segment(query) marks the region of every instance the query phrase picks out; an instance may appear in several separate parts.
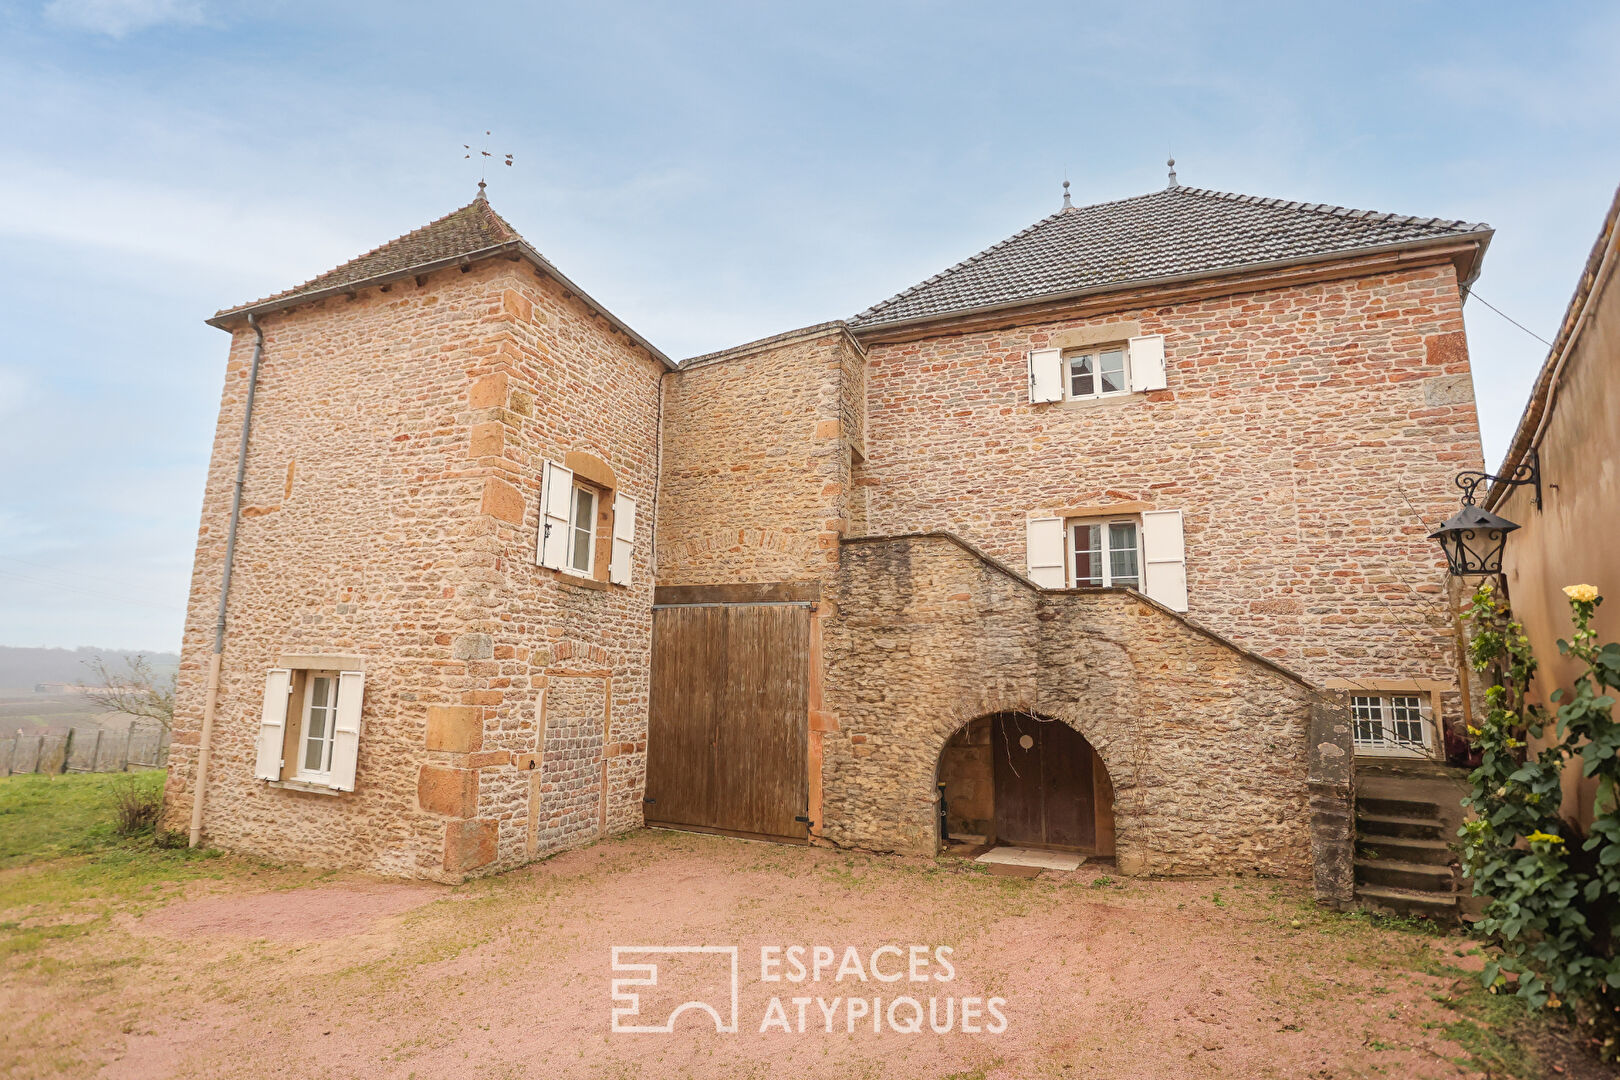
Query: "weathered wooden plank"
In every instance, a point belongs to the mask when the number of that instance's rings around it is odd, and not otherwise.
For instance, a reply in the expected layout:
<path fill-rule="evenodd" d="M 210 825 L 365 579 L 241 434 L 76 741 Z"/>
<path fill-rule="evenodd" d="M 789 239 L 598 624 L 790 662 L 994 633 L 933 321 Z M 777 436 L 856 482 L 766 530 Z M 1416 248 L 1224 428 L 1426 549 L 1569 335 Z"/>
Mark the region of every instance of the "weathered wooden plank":
<path fill-rule="evenodd" d="M 646 819 L 657 823 L 747 835 L 805 839 L 808 795 L 809 612 L 806 607 L 750 603 L 741 606 L 665 607 L 655 610 L 652 682 L 649 721 Z"/>

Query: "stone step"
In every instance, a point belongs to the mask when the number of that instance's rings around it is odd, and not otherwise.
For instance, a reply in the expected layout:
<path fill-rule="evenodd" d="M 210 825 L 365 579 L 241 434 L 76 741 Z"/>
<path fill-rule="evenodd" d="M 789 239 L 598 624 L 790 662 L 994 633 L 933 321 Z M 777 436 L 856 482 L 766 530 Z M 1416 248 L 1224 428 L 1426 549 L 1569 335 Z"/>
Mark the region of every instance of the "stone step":
<path fill-rule="evenodd" d="M 1382 835 L 1370 835 L 1363 833 L 1357 837 L 1357 856 L 1372 859 L 1387 859 L 1440 866 L 1449 865 L 1455 856 L 1449 844 L 1442 840 Z"/>
<path fill-rule="evenodd" d="M 1454 894 L 1445 894 L 1378 886 L 1358 886 L 1356 890 L 1357 900 L 1364 906 L 1403 914 L 1434 918 L 1456 918 L 1458 910 L 1458 897 Z"/>
<path fill-rule="evenodd" d="M 1381 813 L 1364 809 L 1358 804 L 1356 818 L 1358 836 L 1368 838 L 1375 836 L 1387 836 L 1437 840 L 1442 838 L 1443 823 L 1433 818 L 1419 817 L 1399 814 Z"/>
<path fill-rule="evenodd" d="M 1378 797 L 1366 797 L 1358 794 L 1356 804 L 1359 812 L 1363 808 L 1371 814 L 1400 816 L 1438 821 L 1440 817 L 1440 809 L 1433 801 Z"/>
<path fill-rule="evenodd" d="M 1358 884 L 1449 894 L 1454 891 L 1454 876 L 1450 867 L 1388 859 L 1369 859 L 1357 858 L 1354 862 L 1356 880 Z"/>

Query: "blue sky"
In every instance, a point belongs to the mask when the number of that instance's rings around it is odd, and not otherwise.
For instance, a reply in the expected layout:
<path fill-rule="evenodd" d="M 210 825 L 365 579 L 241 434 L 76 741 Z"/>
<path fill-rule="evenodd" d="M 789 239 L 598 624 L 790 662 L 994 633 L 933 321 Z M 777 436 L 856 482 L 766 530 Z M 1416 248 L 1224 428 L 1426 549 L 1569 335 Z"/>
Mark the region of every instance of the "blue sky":
<path fill-rule="evenodd" d="M 1065 171 L 1079 203 L 1119 198 L 1162 186 L 1171 148 L 1184 184 L 1391 211 L 1489 221 L 1497 230 L 1478 293 L 1546 338 L 1552 336 L 1620 174 L 1620 70 L 1612 61 L 1620 14 L 1615 4 L 1365 3 L 1350 8 L 1235 4 L 608 4 L 219 3 L 208 0 L 0 2 L 0 456 L 0 644 L 176 648 L 228 339 L 201 322 L 216 309 L 290 286 L 469 201 L 477 178 L 460 145 L 482 140 L 517 163 L 490 176 L 492 202 L 540 250 L 671 356 L 686 356 L 859 310 L 1056 210 Z M 1473 302 L 1466 309 L 1489 461 L 1503 451 L 1545 347 Z"/>

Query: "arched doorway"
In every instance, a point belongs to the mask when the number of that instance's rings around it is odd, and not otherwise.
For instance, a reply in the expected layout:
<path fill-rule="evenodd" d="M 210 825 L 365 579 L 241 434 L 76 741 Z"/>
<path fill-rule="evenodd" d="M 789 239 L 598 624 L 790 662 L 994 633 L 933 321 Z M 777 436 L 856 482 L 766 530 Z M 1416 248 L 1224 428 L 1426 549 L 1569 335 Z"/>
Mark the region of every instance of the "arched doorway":
<path fill-rule="evenodd" d="M 1063 722 L 1021 712 L 1003 712 L 977 718 L 950 738 L 941 752 L 937 775 L 943 804 L 941 841 L 1056 849 L 1100 856 L 1114 854 L 1113 790 L 1105 765 L 1081 733 Z"/>

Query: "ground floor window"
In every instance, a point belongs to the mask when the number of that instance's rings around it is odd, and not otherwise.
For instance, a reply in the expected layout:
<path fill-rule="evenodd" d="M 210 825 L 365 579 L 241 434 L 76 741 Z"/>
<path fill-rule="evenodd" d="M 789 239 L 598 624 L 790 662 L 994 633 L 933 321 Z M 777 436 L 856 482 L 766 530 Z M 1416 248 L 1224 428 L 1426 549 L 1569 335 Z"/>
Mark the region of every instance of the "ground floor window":
<path fill-rule="evenodd" d="M 330 779 L 335 732 L 339 682 L 338 673 L 329 671 L 310 671 L 306 675 L 299 742 L 297 780 L 324 783 Z"/>
<path fill-rule="evenodd" d="M 1070 523 L 1070 581 L 1073 586 L 1111 586 L 1140 588 L 1141 579 L 1138 523 L 1134 520 L 1092 521 L 1081 520 Z"/>
<path fill-rule="evenodd" d="M 1357 750 L 1427 754 L 1429 745 L 1428 726 L 1425 720 L 1421 697 L 1414 695 L 1386 695 L 1382 696 L 1353 696 L 1352 701 L 1352 714 L 1354 725 L 1354 743 Z"/>

